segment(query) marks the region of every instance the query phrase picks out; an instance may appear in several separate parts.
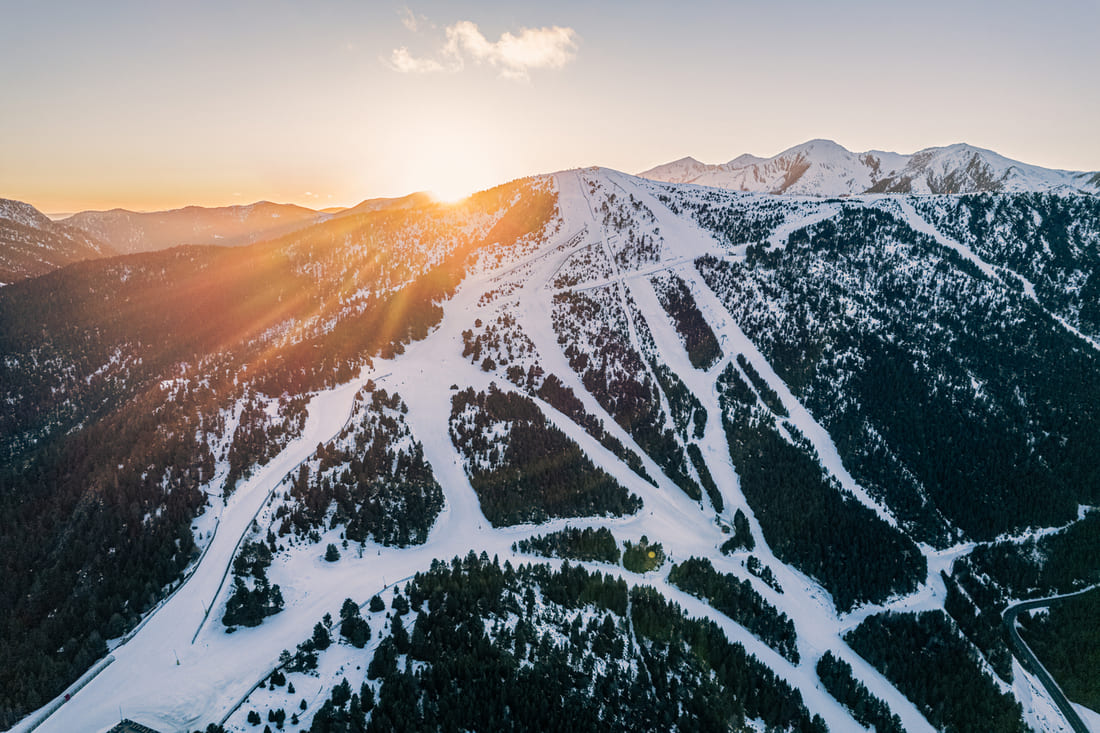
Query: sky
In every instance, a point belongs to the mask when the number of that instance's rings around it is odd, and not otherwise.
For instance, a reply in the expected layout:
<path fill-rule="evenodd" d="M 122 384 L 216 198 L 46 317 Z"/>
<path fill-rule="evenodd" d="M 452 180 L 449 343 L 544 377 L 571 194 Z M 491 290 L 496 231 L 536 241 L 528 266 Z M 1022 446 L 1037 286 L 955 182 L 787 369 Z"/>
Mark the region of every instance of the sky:
<path fill-rule="evenodd" d="M 829 138 L 854 151 L 874 149 L 906 152 L 964 141 L 1028 163 L 1072 170 L 1100 170 L 1100 90 L 1095 33 L 1100 26 L 1100 1 L 930 0 L 902 4 L 885 0 L 670 2 L 388 2 L 384 0 L 139 0 L 0 0 L 0 197 L 26 201 L 49 213 L 120 207 L 138 210 L 227 205 L 269 200 L 320 208 L 427 189 L 447 199 L 530 174 L 598 164 L 632 173 L 688 155 L 713 164 L 747 152 L 767 157 L 812 138 Z"/>

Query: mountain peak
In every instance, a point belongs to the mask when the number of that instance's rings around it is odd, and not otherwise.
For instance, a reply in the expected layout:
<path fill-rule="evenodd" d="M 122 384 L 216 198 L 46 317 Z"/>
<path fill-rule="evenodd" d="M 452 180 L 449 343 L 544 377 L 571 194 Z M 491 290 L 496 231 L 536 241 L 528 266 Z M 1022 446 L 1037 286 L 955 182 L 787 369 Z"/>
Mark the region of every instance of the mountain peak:
<path fill-rule="evenodd" d="M 692 157 L 687 156 L 682 158 L 656 167 L 640 173 L 639 176 L 672 182 L 683 183 L 693 182 L 702 174 L 712 167 L 699 161 Z"/>
<path fill-rule="evenodd" d="M 869 193 L 957 194 L 991 191 L 1017 192 L 1028 191 L 1074 194 L 1100 194 L 1100 173 L 1044 169 L 1007 158 L 993 151 L 963 142 L 937 147 L 928 147 L 908 155 L 876 150 L 859 153 L 851 151 L 832 140 L 817 138 L 791 147 L 770 158 L 743 154 L 724 164 L 708 165 L 688 157 L 640 173 L 641 177 L 672 183 L 692 183 L 733 190 L 823 197 Z"/>
<path fill-rule="evenodd" d="M 726 166 L 733 168 L 739 168 L 766 162 L 767 158 L 762 158 L 748 153 L 744 153 L 729 161 Z"/>
<path fill-rule="evenodd" d="M 21 225 L 37 228 L 41 228 L 49 225 L 50 219 L 33 206 L 21 201 L 0 198 L 0 219 L 14 222 Z"/>
<path fill-rule="evenodd" d="M 33 206 L 24 202 L 8 199 L 0 199 L 0 286 L 44 274 L 59 267 L 82 260 L 96 258 L 116 254 L 112 249 L 81 231 L 52 221 Z"/>
<path fill-rule="evenodd" d="M 831 155 L 853 155 L 850 151 L 834 141 L 821 138 L 813 139 L 792 147 L 782 152 L 776 157 L 780 157 L 792 154 L 805 153 L 813 153 Z"/>

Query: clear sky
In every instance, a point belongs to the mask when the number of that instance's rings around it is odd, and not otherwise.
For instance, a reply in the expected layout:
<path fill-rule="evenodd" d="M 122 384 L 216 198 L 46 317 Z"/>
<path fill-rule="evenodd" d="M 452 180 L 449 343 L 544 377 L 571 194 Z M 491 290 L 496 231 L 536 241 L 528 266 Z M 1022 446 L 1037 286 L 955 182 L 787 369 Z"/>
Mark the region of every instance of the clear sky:
<path fill-rule="evenodd" d="M 136 209 L 243 203 L 264 199 L 321 207 L 426 189 L 449 197 L 529 174 L 598 163 L 632 173 L 688 154 L 706 162 L 724 162 L 745 151 L 766 157 L 811 138 L 830 138 L 853 150 L 881 149 L 907 153 L 925 147 L 965 141 L 1038 166 L 1100 170 L 1100 1 L 926 0 L 901 4 L 890 0 L 671 2 L 388 2 L 384 0 L 136 0 L 0 0 L 0 196 L 28 201 L 48 213 L 120 206 Z"/>

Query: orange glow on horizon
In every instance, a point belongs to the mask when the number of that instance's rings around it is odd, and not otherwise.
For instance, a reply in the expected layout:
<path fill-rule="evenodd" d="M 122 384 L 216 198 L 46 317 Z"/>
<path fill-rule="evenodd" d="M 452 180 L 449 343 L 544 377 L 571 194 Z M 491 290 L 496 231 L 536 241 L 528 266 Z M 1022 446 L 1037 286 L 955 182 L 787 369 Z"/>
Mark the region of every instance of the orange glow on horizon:
<path fill-rule="evenodd" d="M 478 191 L 467 187 L 456 188 L 450 189 L 446 188 L 440 189 L 434 189 L 428 192 L 432 199 L 440 203 L 450 205 L 459 203 Z"/>

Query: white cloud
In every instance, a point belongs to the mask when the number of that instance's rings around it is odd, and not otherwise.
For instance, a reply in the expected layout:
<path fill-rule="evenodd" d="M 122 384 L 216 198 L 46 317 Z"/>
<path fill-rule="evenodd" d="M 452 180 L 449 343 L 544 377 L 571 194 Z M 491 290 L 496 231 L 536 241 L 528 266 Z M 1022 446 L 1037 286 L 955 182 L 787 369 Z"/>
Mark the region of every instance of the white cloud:
<path fill-rule="evenodd" d="M 416 58 L 411 55 L 406 47 L 400 47 L 392 52 L 390 60 L 391 67 L 395 70 L 404 73 L 429 73 L 447 70 L 439 61 L 429 58 Z"/>
<path fill-rule="evenodd" d="M 446 28 L 446 40 L 437 57 L 417 58 L 412 56 L 406 47 L 397 48 L 391 53 L 390 64 L 393 69 L 406 73 L 425 73 L 462 70 L 467 59 L 480 63 L 485 62 L 500 69 L 501 77 L 513 79 L 527 79 L 531 69 L 560 69 L 575 58 L 578 37 L 572 28 L 555 26 L 536 29 L 521 28 L 516 35 L 505 31 L 496 42 L 487 39 L 474 22 L 462 21 Z"/>

